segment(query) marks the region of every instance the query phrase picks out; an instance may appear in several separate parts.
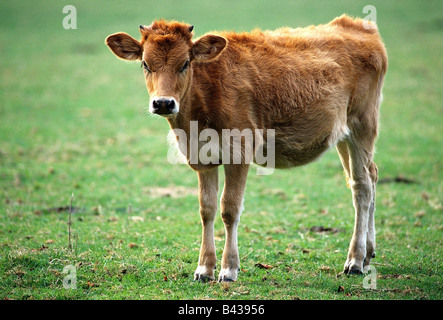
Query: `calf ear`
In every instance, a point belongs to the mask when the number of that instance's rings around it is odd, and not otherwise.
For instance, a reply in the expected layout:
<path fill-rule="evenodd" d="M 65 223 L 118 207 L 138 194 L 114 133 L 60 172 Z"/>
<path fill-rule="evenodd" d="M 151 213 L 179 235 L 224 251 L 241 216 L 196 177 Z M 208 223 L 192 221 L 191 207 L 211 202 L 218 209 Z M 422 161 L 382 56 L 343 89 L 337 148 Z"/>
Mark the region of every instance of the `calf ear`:
<path fill-rule="evenodd" d="M 209 34 L 202 37 L 195 42 L 192 48 L 192 52 L 193 58 L 199 61 L 208 61 L 213 59 L 217 57 L 227 46 L 228 41 L 223 37 L 211 34 Z"/>
<path fill-rule="evenodd" d="M 141 60 L 142 58 L 143 48 L 139 42 L 135 39 L 125 33 L 118 33 L 110 35 L 106 38 L 105 42 L 108 47 L 112 50 L 114 54 L 123 59 L 128 60 Z"/>

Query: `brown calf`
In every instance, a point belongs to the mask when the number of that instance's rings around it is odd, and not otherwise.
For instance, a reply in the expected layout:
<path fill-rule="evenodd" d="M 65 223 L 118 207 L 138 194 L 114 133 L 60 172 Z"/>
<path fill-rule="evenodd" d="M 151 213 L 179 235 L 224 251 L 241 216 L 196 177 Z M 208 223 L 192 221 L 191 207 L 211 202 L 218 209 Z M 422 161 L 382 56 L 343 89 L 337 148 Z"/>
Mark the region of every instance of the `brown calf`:
<path fill-rule="evenodd" d="M 195 280 L 214 279 L 216 260 L 214 237 L 214 218 L 217 210 L 218 184 L 218 166 L 223 163 L 225 171 L 225 181 L 220 203 L 222 219 L 225 225 L 226 239 L 218 281 L 236 281 L 239 267 L 239 258 L 237 244 L 237 228 L 243 207 L 243 197 L 250 161 L 246 160 L 244 148 L 241 152 L 242 162 L 236 164 L 218 160 L 210 161 L 192 161 L 192 124 L 198 124 L 198 134 L 209 128 L 220 134 L 226 129 L 251 130 L 262 130 L 262 138 L 253 137 L 253 149 L 270 147 L 267 131 L 272 130 L 273 148 L 268 148 L 267 153 L 273 156 L 276 168 L 286 168 L 305 164 L 314 160 L 331 146 L 336 146 L 352 192 L 355 211 L 355 226 L 344 268 L 344 273 L 360 273 L 375 255 L 375 236 L 374 219 L 377 167 L 373 161 L 374 145 L 377 135 L 382 86 L 387 67 L 387 55 L 376 26 L 362 20 L 341 16 L 328 24 L 294 29 L 284 28 L 273 31 L 256 31 L 240 34 L 228 32 L 207 34 L 193 42 L 192 25 L 177 22 L 155 21 L 151 26 L 140 26 L 141 40 L 137 41 L 126 33 L 118 33 L 108 36 L 105 42 L 117 56 L 126 60 L 141 60 L 150 97 L 150 111 L 165 117 L 174 131 L 185 133 L 185 138 L 178 139 L 180 150 L 186 155 L 189 165 L 197 172 L 199 184 L 199 197 L 202 226 L 202 242 Z M 197 152 L 202 148 L 206 139 L 199 139 Z M 224 142 L 220 139 L 211 142 L 222 148 Z"/>

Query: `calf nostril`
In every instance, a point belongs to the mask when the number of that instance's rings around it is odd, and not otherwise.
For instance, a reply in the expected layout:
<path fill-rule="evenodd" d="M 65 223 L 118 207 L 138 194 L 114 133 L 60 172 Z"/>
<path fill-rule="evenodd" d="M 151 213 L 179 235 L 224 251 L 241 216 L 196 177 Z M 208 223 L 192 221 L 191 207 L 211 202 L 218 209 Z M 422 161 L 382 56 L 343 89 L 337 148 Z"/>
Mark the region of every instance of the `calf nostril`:
<path fill-rule="evenodd" d="M 161 104 L 159 100 L 154 100 L 152 104 L 154 110 L 158 110 L 160 108 Z"/>
<path fill-rule="evenodd" d="M 165 103 L 166 106 L 169 111 L 172 111 L 175 107 L 175 105 L 174 100 L 167 100 Z"/>

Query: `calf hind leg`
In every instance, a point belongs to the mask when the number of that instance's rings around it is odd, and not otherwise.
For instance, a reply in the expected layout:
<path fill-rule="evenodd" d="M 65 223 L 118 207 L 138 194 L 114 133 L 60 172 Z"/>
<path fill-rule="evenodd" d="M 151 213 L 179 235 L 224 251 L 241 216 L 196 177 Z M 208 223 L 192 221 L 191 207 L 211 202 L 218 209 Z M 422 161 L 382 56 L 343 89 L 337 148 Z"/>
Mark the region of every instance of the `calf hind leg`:
<path fill-rule="evenodd" d="M 375 200 L 375 185 L 377 178 L 377 168 L 375 164 L 372 160 L 373 152 L 373 142 L 357 140 L 355 136 L 351 135 L 347 140 L 338 144 L 337 149 L 348 179 L 348 183 L 352 191 L 354 210 L 355 208 L 355 221 L 353 234 L 349 248 L 347 259 L 344 265 L 344 272 L 349 274 L 362 272 L 364 266 L 368 265 L 375 252 L 375 231 L 374 222 Z"/>
<path fill-rule="evenodd" d="M 378 169 L 375 163 L 373 161 L 369 167 L 369 172 L 371 180 L 372 192 L 372 200 L 369 208 L 368 225 L 367 241 L 366 249 L 367 253 L 364 262 L 364 267 L 370 264 L 371 259 L 375 257 L 375 203 L 376 185 L 378 178 Z"/>

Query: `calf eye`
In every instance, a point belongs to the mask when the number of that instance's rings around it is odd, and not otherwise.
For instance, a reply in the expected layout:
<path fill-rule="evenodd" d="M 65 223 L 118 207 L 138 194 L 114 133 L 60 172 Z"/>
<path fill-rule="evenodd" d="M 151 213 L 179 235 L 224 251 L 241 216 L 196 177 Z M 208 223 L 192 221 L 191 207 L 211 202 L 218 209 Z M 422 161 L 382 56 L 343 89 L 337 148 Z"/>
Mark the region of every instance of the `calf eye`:
<path fill-rule="evenodd" d="M 180 72 L 184 72 L 189 66 L 189 60 L 187 60 L 181 69 Z"/>
<path fill-rule="evenodd" d="M 142 65 L 145 70 L 150 73 L 151 71 L 145 61 L 142 61 Z"/>

